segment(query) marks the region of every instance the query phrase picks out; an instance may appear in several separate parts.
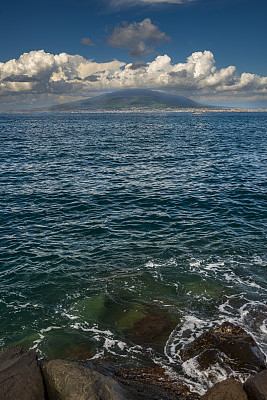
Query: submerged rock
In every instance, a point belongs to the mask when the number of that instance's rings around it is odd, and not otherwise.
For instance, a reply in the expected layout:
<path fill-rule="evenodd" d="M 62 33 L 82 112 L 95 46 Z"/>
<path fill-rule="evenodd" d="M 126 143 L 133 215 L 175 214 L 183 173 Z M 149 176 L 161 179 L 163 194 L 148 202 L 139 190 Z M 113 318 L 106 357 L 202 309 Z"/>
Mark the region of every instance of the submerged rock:
<path fill-rule="evenodd" d="M 229 322 L 225 322 L 217 328 L 203 334 L 180 351 L 180 356 L 183 362 L 193 359 L 197 362 L 198 367 L 202 371 L 206 370 L 215 365 L 219 366 L 219 369 L 224 370 L 226 376 L 230 376 L 231 372 L 234 371 L 240 373 L 252 373 L 259 372 L 266 367 L 264 354 L 261 351 L 252 337 L 243 329 Z"/>
<path fill-rule="evenodd" d="M 247 393 L 248 397 L 249 400 L 267 400 L 267 370 L 265 370 L 255 376 L 250 377 L 243 385 L 244 389 Z"/>
<path fill-rule="evenodd" d="M 163 314 L 156 313 L 154 314 L 150 314 L 139 320 L 134 324 L 132 330 L 128 333 L 127 338 L 133 342 L 140 345 L 145 345 L 150 346 L 158 351 L 162 351 L 167 340 L 172 331 L 176 328 L 176 323 L 165 318 Z"/>
<path fill-rule="evenodd" d="M 43 361 L 42 368 L 43 374 L 48 394 L 50 400 L 97 400 L 101 399 L 106 400 L 122 400 L 131 399 L 127 395 L 127 391 L 123 389 L 117 381 L 94 370 L 90 369 L 71 361 L 59 360 Z"/>
<path fill-rule="evenodd" d="M 72 344 L 72 345 L 67 346 L 59 352 L 57 354 L 56 358 L 71 360 L 74 360 L 85 361 L 91 358 L 95 355 L 95 352 L 87 345 Z"/>
<path fill-rule="evenodd" d="M 248 400 L 247 397 L 246 393 L 243 389 L 242 384 L 238 381 L 232 378 L 230 378 L 216 384 L 211 388 L 207 391 L 205 395 L 201 397 L 201 400 Z"/>
<path fill-rule="evenodd" d="M 0 354 L 0 398 L 4 400 L 44 400 L 45 397 L 43 381 L 40 369 L 37 362 L 37 356 L 35 352 L 26 350 L 18 345 L 4 350 Z"/>
<path fill-rule="evenodd" d="M 122 313 L 120 318 L 116 323 L 116 327 L 121 330 L 121 331 L 126 332 L 130 331 L 137 322 L 146 316 L 146 310 L 143 304 L 135 304 L 133 308 L 128 310 L 126 310 Z"/>

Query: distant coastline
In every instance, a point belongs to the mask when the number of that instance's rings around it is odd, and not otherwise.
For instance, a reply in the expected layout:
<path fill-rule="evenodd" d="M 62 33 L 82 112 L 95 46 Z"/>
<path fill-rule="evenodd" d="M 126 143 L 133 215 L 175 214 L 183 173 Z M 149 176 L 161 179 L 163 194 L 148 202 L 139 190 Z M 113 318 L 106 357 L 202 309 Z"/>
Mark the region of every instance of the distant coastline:
<path fill-rule="evenodd" d="M 267 112 L 267 109 L 261 109 L 239 108 L 218 108 L 202 109 L 204 108 L 196 109 L 185 108 L 175 109 L 158 109 L 148 108 L 150 109 L 142 108 L 120 109 L 107 109 L 85 110 L 53 110 L 45 108 L 45 109 L 19 110 L 0 110 L 0 114 L 18 114 L 41 113 L 49 113 L 72 114 L 99 114 L 103 113 L 112 114 L 123 114 L 146 113 L 150 114 L 157 113 L 163 114 L 168 113 L 176 114 L 174 113 L 185 113 L 197 115 L 213 113 L 263 113 Z"/>
<path fill-rule="evenodd" d="M 94 97 L 86 98 L 82 100 L 42 107 L 24 110 L 18 110 L 0 111 L 1 113 L 11 112 L 18 113 L 41 112 L 80 113 L 84 114 L 91 113 L 156 113 L 162 114 L 167 113 L 187 113 L 198 114 L 220 112 L 266 112 L 267 109 L 263 109 L 245 108 L 209 105 L 199 103 L 189 98 L 175 94 L 170 94 L 148 89 L 128 89 L 107 93 Z"/>

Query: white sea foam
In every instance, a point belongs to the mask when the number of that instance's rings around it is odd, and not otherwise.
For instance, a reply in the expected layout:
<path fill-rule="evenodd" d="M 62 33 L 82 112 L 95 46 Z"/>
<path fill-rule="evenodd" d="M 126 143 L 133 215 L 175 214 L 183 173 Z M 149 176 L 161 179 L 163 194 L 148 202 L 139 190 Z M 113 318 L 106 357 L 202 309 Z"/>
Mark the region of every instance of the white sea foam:
<path fill-rule="evenodd" d="M 31 307 L 37 308 L 41 306 L 38 304 L 34 304 L 30 302 L 25 303 L 21 303 L 18 301 L 13 301 L 9 303 L 2 301 L 0 302 L 4 303 L 7 308 L 11 308 L 15 311 L 17 311 L 21 309 L 25 309 Z"/>
<path fill-rule="evenodd" d="M 195 358 L 188 360 L 182 364 L 183 370 L 186 375 L 191 378 L 195 379 L 200 384 L 202 389 L 200 394 L 203 395 L 207 389 L 216 383 L 222 381 L 228 377 L 227 372 L 217 363 L 205 370 L 200 370 L 198 363 Z M 192 380 L 190 384 L 194 385 L 194 380 Z"/>
<path fill-rule="evenodd" d="M 204 370 L 200 370 L 197 360 L 193 358 L 186 361 L 182 364 L 183 370 L 186 376 L 190 377 L 189 381 L 192 389 L 198 390 L 201 395 L 205 393 L 207 389 L 211 387 L 215 384 L 224 380 L 230 377 L 236 378 L 242 382 L 242 383 L 246 381 L 250 375 L 247 373 L 240 373 L 236 372 L 229 368 L 227 370 L 222 367 L 219 363 L 215 363 Z"/>
<path fill-rule="evenodd" d="M 100 358 L 104 356 L 104 350 L 100 350 L 102 351 L 97 352 L 94 356 L 90 358 L 90 360 L 94 360 Z"/>
<path fill-rule="evenodd" d="M 224 262 L 219 262 L 217 263 L 210 263 L 204 266 L 203 267 L 204 270 L 208 271 L 212 271 L 217 272 L 218 270 L 218 268 L 223 267 L 225 266 Z"/>
<path fill-rule="evenodd" d="M 192 271 L 193 269 L 194 271 L 195 266 L 197 268 L 199 268 L 201 264 L 201 261 L 199 260 L 192 260 L 189 264 L 189 265 Z"/>
<path fill-rule="evenodd" d="M 242 262 L 233 261 L 231 259 L 227 262 L 222 260 L 215 262 L 210 262 L 203 260 L 191 259 L 189 263 L 189 271 L 200 274 L 206 278 L 215 277 L 220 281 L 224 281 L 227 285 L 227 286 L 231 288 L 237 285 L 245 288 L 246 287 L 255 288 L 265 292 L 267 292 L 267 288 L 253 280 L 251 276 L 243 278 L 244 277 L 236 275 L 235 269 L 237 265 L 242 266 Z M 259 256 L 255 256 L 249 261 L 244 261 L 244 268 L 247 268 L 247 263 L 249 262 L 253 264 L 265 265 L 266 264 Z"/>
<path fill-rule="evenodd" d="M 223 314 L 222 317 L 225 317 L 224 314 L 227 314 L 227 318 L 232 315 L 235 311 L 235 309 L 231 306 L 230 301 L 236 298 L 240 298 L 240 295 L 230 295 L 232 296 L 228 296 L 227 300 L 223 303 L 218 306 L 218 308 L 219 312 Z"/>
<path fill-rule="evenodd" d="M 194 340 L 195 338 L 200 336 L 203 332 L 204 327 L 209 329 L 213 324 L 191 315 L 188 315 L 183 318 L 183 322 L 171 333 L 168 340 L 165 345 L 164 352 L 169 361 L 173 363 L 177 363 L 177 359 L 180 359 L 179 353 L 182 348 L 186 345 Z"/>
<path fill-rule="evenodd" d="M 226 320 L 245 329 L 254 339 L 263 353 L 267 354 L 266 336 L 267 332 L 267 307 L 265 302 L 248 300 L 244 294 L 240 293 L 228 296 L 225 301 L 217 306 L 218 313 L 214 312 L 213 318 L 207 318 L 203 319 L 195 315 L 185 315 L 181 322 L 171 334 L 165 346 L 164 352 L 169 361 L 170 365 L 180 363 L 185 375 L 185 379 L 190 386 L 191 390 L 195 390 L 202 394 L 211 386 L 215 383 L 221 381 L 230 376 L 238 378 L 243 382 L 247 379 L 248 374 L 241 374 L 229 369 L 225 370 L 220 364 L 216 363 L 204 371 L 200 369 L 196 358 L 190 359 L 182 363 L 180 356 L 181 349 L 198 337 L 203 333 L 220 324 Z M 205 297 L 201 294 L 199 297 L 201 302 Z M 195 263 L 198 267 L 200 263 Z M 194 295 L 195 299 L 199 295 Z"/>
<path fill-rule="evenodd" d="M 78 322 L 76 323 L 71 325 L 71 328 L 76 329 L 80 329 L 85 332 L 91 332 L 103 335 L 112 336 L 113 336 L 113 333 L 109 330 L 102 330 L 98 328 L 98 325 L 95 325 L 91 327 L 90 328 L 89 324 L 85 323 L 78 323 Z"/>
<path fill-rule="evenodd" d="M 118 347 L 122 352 L 125 349 L 126 345 L 126 343 L 119 340 L 117 340 L 106 338 L 103 346 L 106 350 L 110 351 L 111 348 Z M 117 353 L 112 351 L 112 353 L 116 355 Z"/>
<path fill-rule="evenodd" d="M 40 331 L 40 334 L 43 335 L 45 333 L 49 332 L 54 329 L 60 329 L 63 327 L 55 326 L 50 326 L 46 328 L 45 328 Z"/>
<path fill-rule="evenodd" d="M 212 327 L 222 323 L 224 319 L 215 321 L 205 321 L 193 316 L 186 316 L 182 324 L 173 331 L 168 340 L 165 347 L 165 354 L 169 361 L 170 365 L 180 363 L 180 364 L 185 375 L 184 380 L 190 387 L 190 390 L 198 392 L 203 395 L 207 389 L 216 383 L 221 381 L 229 377 L 233 377 L 237 378 L 243 382 L 247 379 L 249 375 L 238 373 L 227 367 L 227 370 L 218 363 L 209 366 L 206 370 L 200 369 L 196 356 L 184 362 L 182 362 L 179 354 L 182 348 L 191 342 L 196 338 L 200 336 L 203 332 L 207 331 Z M 228 318 L 228 321 L 237 323 L 234 318 Z M 263 331 L 266 329 L 267 334 L 267 328 L 264 324 Z"/>
<path fill-rule="evenodd" d="M 226 281 L 230 282 L 233 284 L 237 284 L 244 287 L 248 286 L 249 287 L 256 288 L 261 290 L 266 291 L 266 289 L 262 287 L 252 280 L 251 279 L 251 278 L 242 279 L 242 278 L 237 276 L 232 270 L 230 273 L 224 273 L 223 275 Z"/>
<path fill-rule="evenodd" d="M 150 261 L 148 261 L 145 265 L 146 268 L 155 268 L 157 266 L 154 262 Z"/>
<path fill-rule="evenodd" d="M 162 265 L 160 263 L 156 263 L 150 260 L 145 264 L 145 268 L 151 269 L 150 270 L 150 272 L 154 279 L 157 280 L 163 280 L 162 273 L 161 275 L 160 269 Z"/>
<path fill-rule="evenodd" d="M 41 329 L 39 333 L 38 332 L 39 337 L 40 338 L 33 341 L 33 346 L 30 347 L 30 349 L 35 350 L 41 354 L 42 356 L 42 353 L 39 348 L 38 346 L 40 345 L 45 338 L 45 334 L 53 330 L 63 329 L 59 326 L 49 326 L 49 327 Z"/>
<path fill-rule="evenodd" d="M 98 343 L 98 350 L 93 359 L 98 358 L 104 356 L 105 351 L 114 355 L 121 357 L 127 357 L 135 353 L 139 353 L 141 354 L 143 350 L 141 346 L 137 346 L 129 347 L 126 343 L 115 337 L 115 334 L 109 330 L 103 330 L 99 329 L 98 325 L 91 326 L 87 323 L 80 323 L 71 324 L 71 328 L 81 330 L 85 332 L 90 332 L 94 334 L 92 338 Z"/>
<path fill-rule="evenodd" d="M 60 314 L 64 317 L 66 317 L 70 319 L 71 320 L 75 320 L 79 318 L 78 316 L 70 314 L 71 313 L 65 312 L 64 311 Z"/>
<path fill-rule="evenodd" d="M 267 335 L 267 321 L 266 319 L 260 327 L 260 329 L 262 332 L 263 333 Z"/>

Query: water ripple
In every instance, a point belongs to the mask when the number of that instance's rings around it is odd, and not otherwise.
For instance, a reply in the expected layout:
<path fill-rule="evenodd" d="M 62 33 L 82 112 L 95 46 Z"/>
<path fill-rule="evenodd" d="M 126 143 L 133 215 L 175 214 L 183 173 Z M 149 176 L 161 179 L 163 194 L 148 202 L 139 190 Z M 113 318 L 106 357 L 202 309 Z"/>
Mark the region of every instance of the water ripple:
<path fill-rule="evenodd" d="M 53 355 L 77 342 L 83 345 L 88 342 L 97 355 L 109 350 L 119 355 L 132 354 L 135 364 L 152 356 L 128 343 L 120 328 L 124 310 L 130 314 L 137 309 L 141 316 L 145 307 L 154 306 L 167 310 L 176 321 L 186 321 L 189 313 L 208 328 L 224 318 L 231 318 L 252 332 L 261 345 L 267 322 L 260 317 L 257 327 L 245 311 L 262 314 L 267 293 L 266 280 L 267 159 L 266 114 L 231 114 L 192 116 L 188 114 L 156 115 L 69 114 L 0 115 L 0 184 L 0 289 L 1 293 L 0 310 L 1 317 L 0 342 L 2 347 L 19 343 L 35 348 L 44 355 Z M 105 334 L 108 330 L 111 345 L 105 347 Z"/>

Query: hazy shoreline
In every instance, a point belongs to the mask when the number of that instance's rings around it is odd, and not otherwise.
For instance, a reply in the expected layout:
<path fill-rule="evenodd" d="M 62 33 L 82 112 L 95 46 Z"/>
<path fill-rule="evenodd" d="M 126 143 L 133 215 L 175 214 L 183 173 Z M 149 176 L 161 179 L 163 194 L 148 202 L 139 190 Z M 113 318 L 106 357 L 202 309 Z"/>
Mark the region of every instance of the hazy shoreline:
<path fill-rule="evenodd" d="M 267 109 L 246 109 L 233 108 L 229 109 L 166 109 L 162 110 L 158 109 L 135 109 L 113 110 L 102 109 L 96 110 L 74 110 L 58 111 L 44 109 L 32 110 L 0 110 L 0 114 L 29 114 L 33 113 L 54 114 L 133 114 L 137 113 L 146 114 L 155 114 L 153 113 L 165 114 L 186 113 L 196 115 L 206 114 L 213 113 L 266 113 Z"/>

